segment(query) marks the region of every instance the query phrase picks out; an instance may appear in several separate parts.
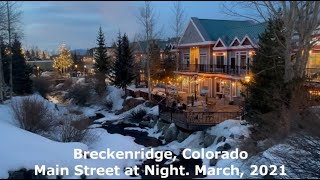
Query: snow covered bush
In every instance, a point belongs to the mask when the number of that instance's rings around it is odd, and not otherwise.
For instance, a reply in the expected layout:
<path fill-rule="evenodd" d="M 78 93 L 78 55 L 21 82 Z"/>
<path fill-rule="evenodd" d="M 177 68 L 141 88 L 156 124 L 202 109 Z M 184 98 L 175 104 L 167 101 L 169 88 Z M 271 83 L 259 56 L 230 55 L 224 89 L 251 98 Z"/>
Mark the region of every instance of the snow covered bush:
<path fill-rule="evenodd" d="M 49 81 L 48 78 L 38 77 L 40 78 L 34 78 L 33 81 L 33 89 L 34 91 L 39 93 L 42 97 L 46 98 L 46 95 L 51 92 L 51 86 L 53 85 L 52 82 Z"/>
<path fill-rule="evenodd" d="M 90 125 L 86 123 L 81 123 L 81 125 L 78 124 L 78 126 L 75 125 L 75 122 L 81 122 L 87 118 L 84 116 L 67 115 L 62 117 L 63 119 L 61 122 L 61 129 L 60 136 L 61 134 L 60 140 L 63 142 L 78 142 L 89 141 L 89 138 L 91 141 L 90 135 L 87 128 Z"/>
<path fill-rule="evenodd" d="M 11 105 L 14 117 L 18 122 L 21 128 L 34 133 L 47 132 L 51 130 L 51 129 L 54 124 L 54 116 L 47 103 L 41 99 L 40 99 L 36 96 L 27 96 L 29 97 L 25 97 L 17 99 L 13 99 Z"/>
<path fill-rule="evenodd" d="M 75 104 L 83 106 L 87 104 L 87 103 L 90 99 L 91 95 L 91 90 L 90 86 L 83 84 L 74 84 L 68 91 L 67 95 L 66 93 L 66 98 L 69 99 L 73 99 L 73 101 Z"/>

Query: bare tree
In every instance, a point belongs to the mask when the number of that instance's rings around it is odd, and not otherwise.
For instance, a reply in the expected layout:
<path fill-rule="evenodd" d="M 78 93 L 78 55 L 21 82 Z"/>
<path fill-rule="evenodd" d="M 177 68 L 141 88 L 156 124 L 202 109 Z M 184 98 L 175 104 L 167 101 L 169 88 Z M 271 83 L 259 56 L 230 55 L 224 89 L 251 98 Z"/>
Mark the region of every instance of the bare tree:
<path fill-rule="evenodd" d="M 10 92 L 10 97 L 12 97 L 13 93 L 13 87 L 12 66 L 12 52 L 11 47 L 12 49 L 12 44 L 13 34 L 14 34 L 18 35 L 19 30 L 19 26 L 22 12 L 17 8 L 19 8 L 17 2 L 11 1 L 1 1 L 0 4 L 1 13 L 0 24 L 0 29 L 1 31 L 4 35 L 5 39 L 8 39 L 8 43 L 9 49 L 8 53 L 9 57 L 9 72 L 10 80 L 9 78 Z M 23 35 L 20 31 L 19 35 Z"/>
<path fill-rule="evenodd" d="M 183 32 L 182 32 L 185 25 L 186 17 L 185 12 L 180 1 L 176 1 L 178 2 L 174 2 L 172 12 L 173 10 L 173 20 L 172 27 L 174 31 L 175 41 L 175 47 L 178 48 L 180 39 L 182 35 Z M 178 70 L 178 64 L 179 56 L 179 52 L 177 52 L 176 55 L 176 70 Z"/>
<path fill-rule="evenodd" d="M 151 40 L 155 39 L 155 37 L 160 34 L 157 31 L 156 33 L 156 28 L 157 18 L 153 8 L 150 1 L 145 1 L 145 2 L 144 6 L 140 8 L 140 12 L 138 18 L 138 20 L 142 26 L 143 26 L 145 35 L 146 47 L 144 50 L 147 56 L 146 59 L 147 72 L 148 84 L 148 99 L 151 100 L 151 86 L 150 67 L 150 54 L 149 47 Z"/>
<path fill-rule="evenodd" d="M 308 61 L 309 56 L 309 52 L 312 47 L 318 39 L 315 39 L 314 34 L 317 29 L 320 25 L 320 2 L 316 1 L 252 1 L 240 3 L 241 5 L 253 10 L 259 17 L 266 21 L 272 17 L 283 20 L 284 26 L 283 33 L 285 37 L 285 44 L 281 45 L 285 47 L 285 73 L 284 78 L 286 82 L 290 82 L 295 79 L 300 79 L 304 77 L 305 73 L 305 68 Z M 240 13 L 230 9 L 236 9 L 234 8 L 226 8 L 229 14 L 239 15 L 252 19 L 258 19 L 251 16 L 245 15 L 240 15 L 244 13 Z M 292 52 L 295 52 L 295 57 L 296 58 L 292 59 Z"/>

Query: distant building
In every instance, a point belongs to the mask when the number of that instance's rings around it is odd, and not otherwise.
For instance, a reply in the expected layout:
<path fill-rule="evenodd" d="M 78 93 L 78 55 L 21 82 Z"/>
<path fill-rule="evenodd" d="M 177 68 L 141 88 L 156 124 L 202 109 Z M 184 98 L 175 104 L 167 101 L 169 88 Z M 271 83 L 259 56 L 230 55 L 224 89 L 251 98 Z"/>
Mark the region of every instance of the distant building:
<path fill-rule="evenodd" d="M 94 57 L 95 50 L 97 49 L 96 47 L 94 48 L 88 49 L 86 55 L 82 57 L 83 62 L 86 67 L 87 70 L 88 68 L 89 73 L 94 73 L 95 69 L 94 64 L 95 64 Z M 115 48 L 111 47 L 107 47 L 107 56 L 111 57 L 112 60 L 116 59 L 115 58 Z"/>
<path fill-rule="evenodd" d="M 145 41 L 137 41 L 131 43 L 131 47 L 133 51 L 133 53 L 135 60 L 135 71 L 137 75 L 136 82 L 136 84 L 146 83 L 146 62 L 147 58 L 146 54 L 147 42 Z M 171 38 L 167 40 L 165 40 L 157 39 L 150 42 L 159 46 L 160 50 L 160 58 L 161 62 L 164 58 L 164 50 L 167 48 L 169 48 L 171 52 L 177 52 L 177 51 L 174 45 L 176 41 L 176 38 Z"/>
<path fill-rule="evenodd" d="M 53 71 L 53 60 L 37 60 L 35 61 L 26 61 L 26 63 L 32 67 L 39 67 L 41 70 L 46 71 Z"/>

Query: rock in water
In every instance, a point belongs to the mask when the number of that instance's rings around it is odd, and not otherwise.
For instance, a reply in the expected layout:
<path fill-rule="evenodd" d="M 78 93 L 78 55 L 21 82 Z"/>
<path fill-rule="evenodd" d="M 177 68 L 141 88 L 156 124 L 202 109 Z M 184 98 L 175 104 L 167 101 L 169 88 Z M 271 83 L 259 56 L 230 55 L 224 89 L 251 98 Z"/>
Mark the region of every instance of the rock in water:
<path fill-rule="evenodd" d="M 210 166 L 215 166 L 217 164 L 218 160 L 219 159 L 214 158 L 212 159 L 210 159 Z"/>
<path fill-rule="evenodd" d="M 120 112 L 124 112 L 129 110 L 145 102 L 144 101 L 143 99 L 129 98 L 131 99 L 127 99 L 123 102 L 122 106 L 124 107 L 120 110 Z"/>
<path fill-rule="evenodd" d="M 216 136 L 205 133 L 204 138 L 204 142 L 203 140 L 204 144 L 204 148 L 206 148 L 213 144 L 216 138 Z"/>
<path fill-rule="evenodd" d="M 182 131 L 179 131 L 177 138 L 178 143 L 179 142 L 183 142 L 186 138 L 188 138 L 190 134 Z"/>
<path fill-rule="evenodd" d="M 175 140 L 177 140 L 177 138 L 179 131 L 175 125 L 175 124 L 172 123 L 169 127 L 164 134 L 164 138 L 166 142 L 171 142 Z"/>
<path fill-rule="evenodd" d="M 231 145 L 227 143 L 225 143 L 223 147 L 225 151 L 227 151 L 231 149 Z"/>
<path fill-rule="evenodd" d="M 216 144 L 218 144 L 220 142 L 225 142 L 226 138 L 224 136 L 220 136 L 218 139 Z"/>

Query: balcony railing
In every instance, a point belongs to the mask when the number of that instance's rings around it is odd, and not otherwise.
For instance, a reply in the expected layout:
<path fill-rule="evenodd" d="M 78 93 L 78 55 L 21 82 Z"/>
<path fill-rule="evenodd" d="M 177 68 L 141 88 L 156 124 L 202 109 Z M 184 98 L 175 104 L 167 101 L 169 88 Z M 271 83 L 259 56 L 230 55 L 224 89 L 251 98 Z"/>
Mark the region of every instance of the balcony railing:
<path fill-rule="evenodd" d="M 250 69 L 246 66 L 242 66 L 224 65 L 219 65 L 201 64 L 179 64 L 179 71 L 193 72 L 208 73 L 221 73 L 235 75 L 239 75 L 246 74 L 249 70 Z"/>

